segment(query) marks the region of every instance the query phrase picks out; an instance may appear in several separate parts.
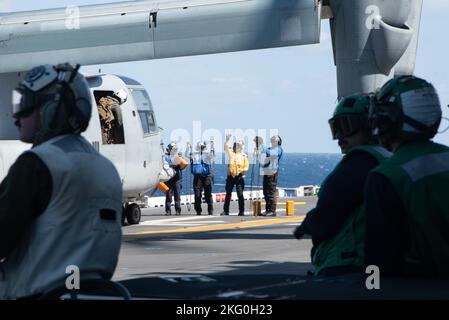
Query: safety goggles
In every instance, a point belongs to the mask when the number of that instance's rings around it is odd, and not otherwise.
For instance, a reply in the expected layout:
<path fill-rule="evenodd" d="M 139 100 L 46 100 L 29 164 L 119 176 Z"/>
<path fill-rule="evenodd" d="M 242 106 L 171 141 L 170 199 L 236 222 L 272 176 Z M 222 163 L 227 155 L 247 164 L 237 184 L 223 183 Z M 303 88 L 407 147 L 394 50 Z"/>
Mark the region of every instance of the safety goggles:
<path fill-rule="evenodd" d="M 14 118 L 21 118 L 29 116 L 35 109 L 37 107 L 41 105 L 47 101 L 53 98 L 53 95 L 47 94 L 37 94 L 28 90 L 18 88 L 13 91 L 12 96 L 12 114 Z"/>
<path fill-rule="evenodd" d="M 357 133 L 361 129 L 367 125 L 367 121 L 366 116 L 361 115 L 357 114 L 347 114 L 345 115 L 340 115 L 336 117 L 331 118 L 329 121 L 330 128 L 332 133 L 333 139 L 336 140 L 340 138 L 344 138 L 349 137 Z"/>
<path fill-rule="evenodd" d="M 31 114 L 35 107 L 39 106 L 41 102 L 48 100 L 49 96 L 37 93 L 41 91 L 52 84 L 58 79 L 59 75 L 63 76 L 63 73 L 59 73 L 50 65 L 45 65 L 34 68 L 26 74 L 25 79 L 21 81 L 18 88 L 13 91 L 12 98 L 12 105 L 13 107 L 12 112 L 14 117 L 22 117 Z"/>
<path fill-rule="evenodd" d="M 35 102 L 34 95 L 29 93 L 28 94 L 24 91 L 17 89 L 13 91 L 12 98 L 12 114 L 14 118 L 17 118 L 26 117 L 31 114 L 34 109 L 36 104 Z"/>

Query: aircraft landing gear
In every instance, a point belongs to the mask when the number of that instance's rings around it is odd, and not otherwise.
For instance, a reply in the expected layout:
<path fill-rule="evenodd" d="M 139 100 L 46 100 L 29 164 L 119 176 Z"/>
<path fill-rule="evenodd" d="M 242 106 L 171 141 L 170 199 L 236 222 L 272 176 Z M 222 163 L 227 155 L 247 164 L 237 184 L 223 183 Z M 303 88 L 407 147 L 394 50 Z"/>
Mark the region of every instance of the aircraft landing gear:
<path fill-rule="evenodd" d="M 125 204 L 124 209 L 124 211 L 122 217 L 122 225 L 126 224 L 125 223 L 125 217 L 129 225 L 138 224 L 140 224 L 139 223 L 141 219 L 141 210 L 139 206 L 137 204 L 133 203 L 128 203 L 130 204 Z"/>

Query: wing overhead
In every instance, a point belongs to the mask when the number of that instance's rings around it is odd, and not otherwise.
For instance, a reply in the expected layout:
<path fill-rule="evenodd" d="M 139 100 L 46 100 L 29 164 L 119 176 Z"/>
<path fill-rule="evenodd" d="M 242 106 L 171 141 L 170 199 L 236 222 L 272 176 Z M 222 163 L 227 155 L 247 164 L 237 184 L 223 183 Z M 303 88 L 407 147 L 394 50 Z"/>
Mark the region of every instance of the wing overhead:
<path fill-rule="evenodd" d="M 216 53 L 319 43 L 321 2 L 316 0 L 190 0 L 157 2 L 149 1 L 134 1 L 112 4 L 97 5 L 7 14 L 0 15 L 0 73 L 26 70 L 38 64 L 63 62 L 67 61 L 85 65 Z"/>

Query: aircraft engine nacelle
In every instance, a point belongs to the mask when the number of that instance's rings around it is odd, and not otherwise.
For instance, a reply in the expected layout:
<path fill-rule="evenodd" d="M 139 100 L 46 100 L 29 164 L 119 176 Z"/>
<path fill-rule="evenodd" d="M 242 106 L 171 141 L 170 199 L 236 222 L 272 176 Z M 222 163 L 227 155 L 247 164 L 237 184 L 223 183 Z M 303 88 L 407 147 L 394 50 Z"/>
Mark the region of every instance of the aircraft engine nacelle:
<path fill-rule="evenodd" d="M 337 67 L 338 91 L 339 97 L 359 92 L 372 92 L 379 88 L 394 75 L 407 74 L 414 74 L 417 45 L 422 4 L 422 0 L 397 0 L 393 1 L 375 0 L 328 0 L 333 12 L 331 24 L 335 63 Z"/>

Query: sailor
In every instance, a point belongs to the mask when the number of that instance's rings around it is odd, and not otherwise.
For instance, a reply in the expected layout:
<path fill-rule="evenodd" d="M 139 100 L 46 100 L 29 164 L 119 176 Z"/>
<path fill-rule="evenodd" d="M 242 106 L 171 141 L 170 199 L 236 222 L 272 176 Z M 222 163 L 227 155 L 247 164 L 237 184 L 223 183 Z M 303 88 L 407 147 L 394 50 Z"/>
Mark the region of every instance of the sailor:
<path fill-rule="evenodd" d="M 448 278 L 449 262 L 449 203 L 448 199 L 449 181 L 449 147 L 431 141 L 436 134 L 442 118 L 442 113 L 438 95 L 431 83 L 413 76 L 402 76 L 389 81 L 378 92 L 370 117 L 373 133 L 383 145 L 393 151 L 394 155 L 369 174 L 366 189 L 366 264 L 379 266 L 381 276 L 438 277 Z"/>
<path fill-rule="evenodd" d="M 232 135 L 228 134 L 224 145 L 224 149 L 227 156 L 228 164 L 228 173 L 226 183 L 226 194 L 223 211 L 222 215 L 229 215 L 229 208 L 233 190 L 235 185 L 237 191 L 239 211 L 238 215 L 243 217 L 244 213 L 244 197 L 243 193 L 245 185 L 245 181 L 244 180 L 245 174 L 248 170 L 249 166 L 248 156 L 243 152 L 243 142 L 239 140 L 234 143 L 232 150 L 229 145 L 229 141 Z"/>
<path fill-rule="evenodd" d="M 258 150 L 259 160 L 261 164 L 260 173 L 263 177 L 263 192 L 266 203 L 266 211 L 262 214 L 265 216 L 276 216 L 276 202 L 277 184 L 279 173 L 279 162 L 283 155 L 282 140 L 279 135 L 274 135 L 270 140 L 271 146 L 267 148 L 263 145 L 263 139 L 257 136 L 254 140 L 257 150 Z"/>
<path fill-rule="evenodd" d="M 112 131 L 113 123 L 115 119 L 112 109 L 118 105 L 119 105 L 119 101 L 113 97 L 108 96 L 100 98 L 98 106 L 98 111 L 100 119 L 102 132 L 102 140 L 103 144 L 113 144 L 113 140 Z"/>
<path fill-rule="evenodd" d="M 10 299 L 28 297 L 38 297 L 57 287 L 64 287 L 67 275 L 66 270 L 70 265 L 79 268 L 81 280 L 94 278 L 110 279 L 116 267 L 121 243 L 122 188 L 119 175 L 111 162 L 99 154 L 93 146 L 79 134 L 87 129 L 91 113 L 91 94 L 86 80 L 77 70 L 66 64 L 56 66 L 46 65 L 35 68 L 26 74 L 13 95 L 13 113 L 21 141 L 32 144 L 32 148 L 19 156 L 0 186 L 0 265 L 0 298 Z"/>
<path fill-rule="evenodd" d="M 172 199 L 174 196 L 175 204 L 175 209 L 176 215 L 181 215 L 181 200 L 182 178 L 182 170 L 186 168 L 186 164 L 187 164 L 180 154 L 178 154 L 178 147 L 175 142 L 171 142 L 166 148 L 166 152 L 165 159 L 170 166 L 175 171 L 175 175 L 171 179 L 165 183 L 169 189 L 166 193 L 166 198 L 165 209 L 166 215 L 171 215 L 171 207 Z"/>
<path fill-rule="evenodd" d="M 191 144 L 187 143 L 186 150 L 186 156 L 190 156 L 191 172 L 194 178 L 193 183 L 195 202 L 194 207 L 197 215 L 201 215 L 202 211 L 202 194 L 204 189 L 204 194 L 207 205 L 209 215 L 212 215 L 214 210 L 213 206 L 212 191 L 211 158 L 211 154 L 207 150 L 207 144 L 203 140 L 197 143 L 196 152 L 192 152 Z"/>
<path fill-rule="evenodd" d="M 101 97 L 98 103 L 98 111 L 100 119 L 102 131 L 102 136 L 103 144 L 120 144 L 124 143 L 123 124 L 121 110 L 120 111 L 121 105 L 127 101 L 127 94 L 125 90 L 121 89 L 116 91 L 112 94 L 107 96 Z"/>
<path fill-rule="evenodd" d="M 123 88 L 115 91 L 112 97 L 118 101 L 118 104 L 114 104 L 110 107 L 114 117 L 114 121 L 112 123 L 112 128 L 113 144 L 121 144 L 125 143 L 124 136 L 124 132 L 122 114 L 122 105 L 127 102 L 128 96 L 127 92 Z"/>
<path fill-rule="evenodd" d="M 364 235 L 365 231 L 363 206 L 364 200 L 364 187 L 368 173 L 391 155 L 387 150 L 379 146 L 373 145 L 368 123 L 368 111 L 371 99 L 369 95 L 358 94 L 343 98 L 338 104 L 333 116 L 329 121 L 333 139 L 337 140 L 344 157 L 323 182 L 316 207 L 309 211 L 301 225 L 294 232 L 295 237 L 300 239 L 305 235 L 311 235 L 313 244 L 311 255 L 315 275 L 330 276 L 363 271 L 364 262 Z"/>

